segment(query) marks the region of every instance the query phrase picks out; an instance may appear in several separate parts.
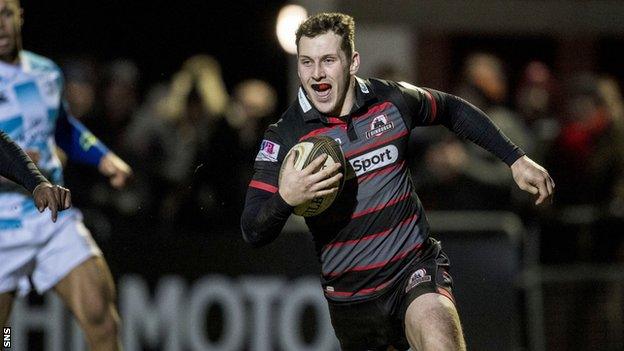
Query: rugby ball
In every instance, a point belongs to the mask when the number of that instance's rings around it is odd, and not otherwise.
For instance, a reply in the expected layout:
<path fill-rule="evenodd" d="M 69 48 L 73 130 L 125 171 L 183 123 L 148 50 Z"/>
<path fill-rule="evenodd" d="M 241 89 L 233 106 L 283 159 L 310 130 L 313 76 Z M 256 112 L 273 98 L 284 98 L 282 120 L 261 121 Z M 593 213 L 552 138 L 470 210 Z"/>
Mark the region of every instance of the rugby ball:
<path fill-rule="evenodd" d="M 327 154 L 328 156 L 324 164 L 321 169 L 324 169 L 336 163 L 340 163 L 342 167 L 340 171 L 344 173 L 346 166 L 346 160 L 339 143 L 327 136 L 315 136 L 306 139 L 293 146 L 288 153 L 294 153 L 294 167 L 298 170 L 302 170 L 320 155 Z M 338 191 L 332 194 L 316 197 L 311 200 L 299 205 L 294 208 L 294 213 L 299 216 L 308 217 L 315 216 L 323 212 L 332 204 L 343 188 L 345 176 L 340 179 L 338 186 Z M 280 180 L 281 178 L 282 170 L 285 164 L 285 161 L 280 170 Z"/>

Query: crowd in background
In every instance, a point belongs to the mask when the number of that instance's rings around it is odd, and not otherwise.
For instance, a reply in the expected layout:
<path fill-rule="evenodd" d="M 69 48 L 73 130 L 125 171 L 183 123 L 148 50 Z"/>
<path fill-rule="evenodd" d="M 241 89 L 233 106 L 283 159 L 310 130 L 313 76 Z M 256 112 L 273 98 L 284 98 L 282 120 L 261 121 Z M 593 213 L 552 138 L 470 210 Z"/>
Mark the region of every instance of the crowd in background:
<path fill-rule="evenodd" d="M 277 95 L 267 82 L 252 79 L 240 82 L 228 91 L 218 62 L 210 56 L 198 55 L 186 60 L 168 82 L 142 88 L 140 68 L 128 60 L 118 60 L 104 64 L 82 58 L 72 58 L 61 61 L 66 77 L 66 98 L 71 112 L 109 146 L 131 164 L 137 176 L 128 190 L 114 191 L 89 168 L 68 164 L 66 181 L 74 192 L 76 204 L 82 208 L 96 236 L 109 237 L 116 226 L 132 226 L 133 230 L 168 235 L 178 232 L 198 232 L 220 227 L 236 230 L 247 186 L 253 170 L 253 161 L 264 129 L 279 117 Z M 506 210 L 520 213 L 527 224 L 541 227 L 544 232 L 542 258 L 545 263 L 582 261 L 601 262 L 624 261 L 624 242 L 618 230 L 624 221 L 624 106 L 618 83 L 612 78 L 582 71 L 572 77 L 558 77 L 543 62 L 528 62 L 516 87 L 510 87 L 503 62 L 492 54 L 476 53 L 466 58 L 462 77 L 453 93 L 469 101 L 484 111 L 509 137 L 549 170 L 557 185 L 555 201 L 537 212 L 531 205 L 531 199 L 516 188 L 506 165 L 478 147 L 458 139 L 442 128 L 417 128 L 413 133 L 411 148 L 415 158 L 410 168 L 419 194 L 427 210 Z M 401 79 L 400 74 L 388 66 L 378 72 L 380 78 Z"/>
<path fill-rule="evenodd" d="M 204 231 L 237 223 L 242 206 L 248 180 L 251 176 L 255 149 L 261 140 L 262 134 L 274 115 L 277 97 L 273 88 L 264 81 L 252 79 L 238 83 L 230 94 L 226 89 L 219 63 L 210 56 L 198 55 L 186 60 L 168 83 L 160 83 L 146 89 L 142 95 L 140 69 L 130 60 L 119 60 L 105 64 L 82 58 L 71 58 L 62 62 L 66 80 L 66 99 L 72 114 L 133 167 L 135 174 L 134 180 L 126 190 L 114 191 L 94 171 L 78 164 L 69 164 L 66 168 L 66 181 L 75 194 L 75 202 L 85 213 L 96 236 L 107 238 L 121 225 L 151 234 L 166 235 L 189 231 Z"/>

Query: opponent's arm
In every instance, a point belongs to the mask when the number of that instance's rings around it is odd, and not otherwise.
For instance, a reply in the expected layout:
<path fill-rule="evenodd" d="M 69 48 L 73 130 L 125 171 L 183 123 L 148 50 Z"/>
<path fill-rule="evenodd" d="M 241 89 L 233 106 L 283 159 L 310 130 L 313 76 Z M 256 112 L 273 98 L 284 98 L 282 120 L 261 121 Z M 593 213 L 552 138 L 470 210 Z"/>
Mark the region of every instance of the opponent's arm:
<path fill-rule="evenodd" d="M 114 153 L 110 150 L 81 123 L 76 119 L 68 114 L 66 107 L 61 103 L 56 127 L 55 138 L 58 145 L 66 153 L 68 158 L 74 161 L 90 165 L 97 166 L 100 172 L 105 176 L 110 178 L 111 185 L 117 188 L 123 187 L 132 173 L 131 168 Z"/>
<path fill-rule="evenodd" d="M 0 131 L 0 175 L 21 185 L 32 193 L 39 184 L 44 182 L 48 182 L 46 178 L 42 175 L 36 166 L 32 161 L 20 147 L 12 141 L 6 133 Z"/>
<path fill-rule="evenodd" d="M 71 195 L 68 189 L 62 187 L 57 185 L 52 185 L 40 172 L 36 166 L 21 148 L 11 140 L 4 132 L 0 131 L 0 175 L 9 179 L 21 185 L 32 193 L 37 208 L 41 213 L 47 206 L 51 211 L 51 218 L 55 222 L 57 218 L 57 212 L 71 207 Z"/>

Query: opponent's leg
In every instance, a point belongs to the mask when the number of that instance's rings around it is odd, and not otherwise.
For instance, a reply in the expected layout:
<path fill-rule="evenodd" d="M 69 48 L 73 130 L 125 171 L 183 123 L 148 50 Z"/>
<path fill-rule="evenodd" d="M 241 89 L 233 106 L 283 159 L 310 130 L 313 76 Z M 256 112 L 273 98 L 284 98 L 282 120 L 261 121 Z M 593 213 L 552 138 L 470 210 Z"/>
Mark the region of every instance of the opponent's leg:
<path fill-rule="evenodd" d="M 12 307 L 15 294 L 14 292 L 5 292 L 0 294 L 0 329 L 6 326 L 9 318 Z"/>
<path fill-rule="evenodd" d="M 462 351 L 466 350 L 465 343 L 458 314 L 454 304 L 450 299 L 440 294 L 434 293 L 427 293 L 418 297 L 410 303 L 405 316 L 405 326 L 406 336 L 410 345 L 413 350 L 424 351 Z"/>
<path fill-rule="evenodd" d="M 108 266 L 101 256 L 95 256 L 87 260 L 76 267 L 54 287 L 56 291 L 77 319 L 86 335 L 91 351 L 116 351 L 121 349 L 119 337 L 119 326 L 120 320 L 115 304 L 115 292 L 114 283 Z"/>

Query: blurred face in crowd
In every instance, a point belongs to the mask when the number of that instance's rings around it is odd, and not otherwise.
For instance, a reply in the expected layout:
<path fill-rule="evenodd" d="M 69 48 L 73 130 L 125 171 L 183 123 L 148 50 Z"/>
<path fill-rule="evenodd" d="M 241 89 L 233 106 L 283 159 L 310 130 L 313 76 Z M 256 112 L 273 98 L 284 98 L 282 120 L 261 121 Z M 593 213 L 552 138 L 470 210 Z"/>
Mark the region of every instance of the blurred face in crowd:
<path fill-rule="evenodd" d="M 21 14 L 21 9 L 17 0 L 0 0 L 0 60 L 11 63 L 15 62 L 21 42 L 21 34 L 20 32 L 22 19 Z"/>
<path fill-rule="evenodd" d="M 354 88 L 354 76 L 358 70 L 360 61 L 358 52 L 354 52 L 351 57 L 347 57 L 346 53 L 341 47 L 341 37 L 330 30 L 329 32 L 312 37 L 301 36 L 298 47 L 298 75 L 302 85 L 315 108 L 321 113 L 334 116 L 344 115 L 349 113 L 355 99 Z"/>

